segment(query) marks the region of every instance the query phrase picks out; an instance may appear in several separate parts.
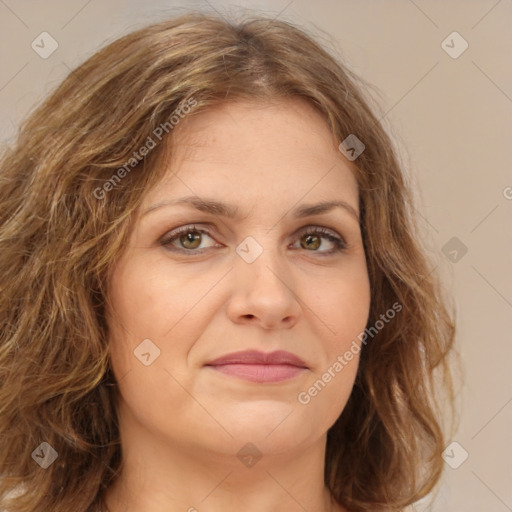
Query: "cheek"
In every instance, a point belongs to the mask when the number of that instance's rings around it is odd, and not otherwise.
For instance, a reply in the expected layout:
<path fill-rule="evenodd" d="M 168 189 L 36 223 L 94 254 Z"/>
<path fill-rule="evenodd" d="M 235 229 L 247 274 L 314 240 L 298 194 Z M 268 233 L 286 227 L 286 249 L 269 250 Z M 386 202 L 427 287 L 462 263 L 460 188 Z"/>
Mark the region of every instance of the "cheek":
<path fill-rule="evenodd" d="M 117 323 L 126 328 L 130 334 L 138 339 L 143 339 L 151 336 L 161 339 L 171 336 L 174 329 L 183 326 L 188 315 L 199 304 L 201 300 L 222 276 L 219 272 L 202 273 L 198 271 L 188 277 L 185 269 L 174 269 L 171 273 L 168 260 L 161 256 L 144 260 L 133 254 L 127 263 L 120 262 L 111 280 L 111 301 Z"/>
<path fill-rule="evenodd" d="M 321 364 L 315 370 L 297 398 L 299 404 L 315 414 L 326 414 L 326 420 L 334 422 L 342 411 L 350 395 L 358 369 L 361 347 L 360 337 L 365 330 L 369 317 L 371 296 L 369 279 L 365 266 L 360 263 L 337 275 L 337 279 L 331 279 L 321 292 L 310 296 L 313 306 L 311 310 L 323 323 L 322 336 L 318 338 L 323 340 L 324 357 Z"/>
<path fill-rule="evenodd" d="M 120 399 L 119 414 L 126 418 L 132 416 L 149 425 L 163 425 L 174 415 L 186 416 L 187 396 L 180 384 L 188 386 L 186 358 L 191 345 L 197 337 L 198 324 L 189 322 L 194 318 L 194 305 L 198 300 L 198 292 L 192 287 L 184 287 L 181 279 L 166 272 L 157 262 L 138 265 L 135 257 L 128 263 L 120 263 L 112 277 L 110 292 L 112 308 L 108 313 L 110 356 L 114 374 L 118 383 Z M 180 343 L 173 342 L 179 335 Z"/>
<path fill-rule="evenodd" d="M 360 334 L 365 330 L 368 320 L 370 305 L 370 292 L 368 282 L 364 278 L 356 282 L 345 281 L 337 286 L 330 287 L 322 296 L 318 309 L 323 311 L 322 319 L 329 329 L 323 329 L 323 357 L 319 366 L 315 368 L 307 382 L 300 390 L 296 397 L 300 409 L 304 411 L 304 420 L 312 430 L 321 417 L 321 424 L 326 429 L 333 425 L 345 407 L 352 391 L 359 364 L 361 348 Z"/>
<path fill-rule="evenodd" d="M 369 280 L 365 265 L 360 263 L 349 267 L 337 275 L 333 276 L 318 289 L 315 294 L 310 294 L 311 309 L 325 324 L 329 328 L 327 332 L 331 349 L 340 350 L 355 337 L 364 331 L 369 317 L 371 296 Z"/>
<path fill-rule="evenodd" d="M 187 373 L 189 352 L 206 327 L 215 308 L 211 305 L 216 293 L 215 286 L 224 274 L 217 272 L 196 272 L 189 276 L 181 270 L 170 272 L 168 260 L 161 257 L 143 260 L 132 253 L 129 258 L 118 263 L 110 281 L 110 307 L 107 311 L 110 339 L 110 356 L 117 381 L 124 379 L 124 385 L 130 389 L 125 391 L 132 401 L 144 400 L 144 393 L 169 387 L 170 373 L 186 385 L 190 377 Z"/>

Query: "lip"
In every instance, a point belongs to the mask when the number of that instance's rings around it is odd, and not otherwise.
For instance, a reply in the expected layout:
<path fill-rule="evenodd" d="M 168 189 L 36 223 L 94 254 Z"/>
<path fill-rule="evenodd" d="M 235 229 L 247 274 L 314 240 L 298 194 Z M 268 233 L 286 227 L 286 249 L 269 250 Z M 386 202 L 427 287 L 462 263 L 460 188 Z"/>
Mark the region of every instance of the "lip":
<path fill-rule="evenodd" d="M 305 362 L 296 355 L 286 351 L 280 350 L 268 353 L 255 350 L 250 350 L 246 351 L 243 351 L 231 353 L 211 361 L 206 364 L 208 366 L 213 366 L 230 364 L 267 365 L 288 365 L 297 367 L 308 368 Z"/>
<path fill-rule="evenodd" d="M 206 363 L 206 366 L 225 374 L 258 383 L 269 382 L 278 382 L 291 379 L 301 373 L 308 368 L 305 362 L 294 354 L 281 350 L 268 353 L 262 352 L 255 350 L 237 352 L 225 355 Z"/>

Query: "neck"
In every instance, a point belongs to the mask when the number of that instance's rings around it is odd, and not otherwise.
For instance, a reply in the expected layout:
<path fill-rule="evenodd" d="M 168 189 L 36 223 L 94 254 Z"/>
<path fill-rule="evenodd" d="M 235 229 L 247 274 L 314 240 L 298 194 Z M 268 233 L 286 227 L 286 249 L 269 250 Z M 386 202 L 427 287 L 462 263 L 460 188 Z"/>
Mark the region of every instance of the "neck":
<path fill-rule="evenodd" d="M 326 436 L 310 445 L 297 447 L 293 452 L 273 452 L 264 450 L 264 442 L 259 442 L 262 452 L 245 442 L 248 455 L 235 455 L 244 442 L 234 442 L 232 453 L 221 453 L 207 450 L 202 446 L 187 446 L 174 444 L 168 439 L 161 439 L 131 425 L 128 433 L 122 431 L 123 465 L 119 477 L 106 492 L 105 499 L 109 512 L 203 512 L 217 512 L 240 509 L 246 512 L 277 512 L 283 510 L 290 512 L 301 512 L 308 510 L 327 512 L 342 512 L 343 508 L 334 501 L 323 480 Z"/>

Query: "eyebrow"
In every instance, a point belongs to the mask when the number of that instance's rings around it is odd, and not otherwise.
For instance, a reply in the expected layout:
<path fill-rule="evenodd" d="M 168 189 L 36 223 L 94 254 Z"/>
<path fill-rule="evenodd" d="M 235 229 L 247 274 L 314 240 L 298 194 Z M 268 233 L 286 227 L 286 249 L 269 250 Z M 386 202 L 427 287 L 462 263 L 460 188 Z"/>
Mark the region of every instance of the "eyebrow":
<path fill-rule="evenodd" d="M 143 212 L 143 216 L 160 208 L 165 206 L 176 205 L 189 205 L 202 212 L 214 215 L 222 216 L 227 218 L 236 219 L 246 218 L 248 215 L 242 216 L 238 207 L 207 198 L 200 198 L 196 196 L 181 197 L 183 198 L 162 201 L 151 206 Z M 360 222 L 359 214 L 352 205 L 342 200 L 331 200 L 310 204 L 304 204 L 291 211 L 292 218 L 301 218 L 326 213 L 336 208 L 340 208 L 346 211 L 358 222 Z"/>

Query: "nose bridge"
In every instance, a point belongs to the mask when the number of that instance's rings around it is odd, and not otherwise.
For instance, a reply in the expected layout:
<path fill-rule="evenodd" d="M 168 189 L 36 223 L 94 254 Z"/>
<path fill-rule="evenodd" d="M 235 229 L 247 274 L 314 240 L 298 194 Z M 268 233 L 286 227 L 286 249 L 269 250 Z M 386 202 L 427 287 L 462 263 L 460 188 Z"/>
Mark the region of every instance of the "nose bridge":
<path fill-rule="evenodd" d="M 236 251 L 238 256 L 237 267 L 241 269 L 242 275 L 247 274 L 258 281 L 265 280 L 276 281 L 284 286 L 282 281 L 286 274 L 285 265 L 281 263 L 282 255 L 282 249 L 274 241 L 271 233 L 262 231 L 261 233 L 256 235 L 260 241 L 253 236 L 248 236 L 237 246 Z"/>
<path fill-rule="evenodd" d="M 294 287 L 292 274 L 287 266 L 283 249 L 275 240 L 275 233 L 262 231 L 258 234 L 248 236 L 236 247 L 235 276 L 235 287 L 233 292 L 231 313 L 239 319 L 243 317 L 258 320 L 266 327 L 276 326 L 283 322 L 290 326 L 291 319 L 297 318 L 300 307 L 293 289 Z"/>

